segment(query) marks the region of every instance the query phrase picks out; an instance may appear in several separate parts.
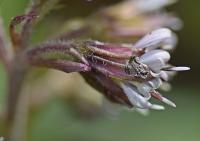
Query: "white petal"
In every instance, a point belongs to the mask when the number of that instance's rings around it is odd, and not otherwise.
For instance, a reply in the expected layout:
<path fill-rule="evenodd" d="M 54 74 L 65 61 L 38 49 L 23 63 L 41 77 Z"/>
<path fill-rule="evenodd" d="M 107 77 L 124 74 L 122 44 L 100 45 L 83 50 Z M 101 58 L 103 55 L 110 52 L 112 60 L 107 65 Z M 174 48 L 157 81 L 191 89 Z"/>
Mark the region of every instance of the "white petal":
<path fill-rule="evenodd" d="M 148 81 L 148 84 L 154 89 L 158 89 L 162 84 L 162 80 L 160 78 L 156 78 L 150 81 Z"/>
<path fill-rule="evenodd" d="M 146 53 L 140 57 L 140 61 L 142 61 L 142 63 L 146 63 L 144 64 L 151 62 L 153 62 L 155 59 L 155 61 L 160 58 L 161 59 L 165 62 L 169 61 L 170 57 L 170 55 L 167 51 L 161 50 L 157 50 L 159 49 L 155 50 L 152 50 Z"/>
<path fill-rule="evenodd" d="M 151 98 L 151 94 L 149 93 L 152 89 L 150 86 L 145 83 L 138 83 L 137 88 L 140 93 L 148 100 Z"/>
<path fill-rule="evenodd" d="M 160 76 L 164 81 L 168 81 L 169 80 L 169 76 L 167 72 L 163 71 L 160 72 Z"/>
<path fill-rule="evenodd" d="M 176 107 L 175 103 L 164 97 L 162 97 L 162 102 L 163 102 L 173 107 Z"/>
<path fill-rule="evenodd" d="M 124 84 L 121 84 L 121 86 L 124 91 L 124 92 L 130 101 L 134 106 L 138 108 L 148 109 L 153 105 L 147 101 L 144 97 L 139 94 L 138 94 L 137 90 L 135 90 L 131 87 L 128 86 Z"/>
<path fill-rule="evenodd" d="M 145 116 L 149 115 L 149 109 L 143 109 L 139 108 L 135 108 L 133 109 L 142 115 Z"/>
<path fill-rule="evenodd" d="M 151 90 L 159 88 L 162 84 L 162 80 L 160 78 L 156 78 L 152 80 L 147 82 L 142 83 L 138 83 L 136 84 L 138 92 L 140 92 L 148 101 L 151 97 L 150 90 L 151 92 Z"/>
<path fill-rule="evenodd" d="M 176 33 L 175 35 L 173 32 L 171 38 L 166 39 L 163 44 L 162 49 L 167 50 L 172 50 L 176 47 L 178 40 L 177 35 L 176 37 Z"/>
<path fill-rule="evenodd" d="M 160 50 L 151 50 L 140 57 L 140 61 L 150 67 L 150 69 L 154 71 L 155 72 L 160 71 L 160 69 L 164 67 L 166 62 L 168 62 L 170 58 L 170 54 L 166 51 Z"/>
<path fill-rule="evenodd" d="M 161 71 L 159 75 L 161 76 L 159 77 L 166 81 L 170 81 L 176 74 L 178 72 L 174 71 Z"/>
<path fill-rule="evenodd" d="M 173 3 L 177 1 L 175 0 L 136 0 L 136 5 L 138 9 L 142 11 L 147 12 L 158 10 L 164 7 L 165 6 L 172 4 Z"/>
<path fill-rule="evenodd" d="M 169 71 L 186 71 L 191 69 L 188 67 L 172 67 L 170 68 L 165 68 L 162 70 Z"/>
<path fill-rule="evenodd" d="M 160 28 L 162 29 L 158 29 L 153 31 L 146 35 L 141 39 L 137 42 L 135 43 L 133 47 L 136 48 L 144 48 L 151 49 L 151 50 L 161 46 L 168 45 L 172 45 L 172 47 L 175 43 L 175 39 L 176 41 L 174 34 L 171 32 L 172 31 L 166 28 Z"/>
<path fill-rule="evenodd" d="M 164 110 L 165 109 L 162 105 L 158 105 L 154 104 L 150 107 L 150 109 L 159 110 Z"/>

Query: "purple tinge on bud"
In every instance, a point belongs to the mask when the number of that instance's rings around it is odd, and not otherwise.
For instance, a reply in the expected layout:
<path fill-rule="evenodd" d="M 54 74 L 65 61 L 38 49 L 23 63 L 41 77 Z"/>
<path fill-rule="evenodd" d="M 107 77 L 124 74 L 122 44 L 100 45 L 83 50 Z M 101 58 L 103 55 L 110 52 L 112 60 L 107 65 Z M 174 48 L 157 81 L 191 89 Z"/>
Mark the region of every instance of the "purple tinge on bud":
<path fill-rule="evenodd" d="M 133 50 L 129 47 L 125 45 L 107 44 L 101 44 L 98 42 L 86 42 L 85 49 L 86 47 L 85 55 L 84 55 L 87 59 L 90 65 L 96 70 L 100 72 L 109 77 L 118 79 L 127 80 L 132 80 L 143 81 L 151 78 L 151 74 L 149 68 L 145 65 L 139 62 L 136 62 L 135 58 L 131 62 L 130 59 L 134 56 L 138 56 L 142 54 L 144 50 L 139 49 Z"/>

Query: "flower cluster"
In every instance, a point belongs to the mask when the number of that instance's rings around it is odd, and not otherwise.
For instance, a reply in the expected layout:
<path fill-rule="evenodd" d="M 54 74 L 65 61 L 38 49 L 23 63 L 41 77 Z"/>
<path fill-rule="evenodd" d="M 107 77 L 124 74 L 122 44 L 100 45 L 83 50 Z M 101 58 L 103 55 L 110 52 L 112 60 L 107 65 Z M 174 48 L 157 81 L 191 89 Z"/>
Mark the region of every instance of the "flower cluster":
<path fill-rule="evenodd" d="M 170 59 L 170 52 L 174 50 L 177 42 L 177 37 L 171 30 L 175 30 L 181 28 L 181 21 L 173 15 L 163 10 L 163 7 L 174 2 L 176 0 L 124 0 L 117 4 L 102 8 L 97 12 L 86 18 L 78 19 L 67 19 L 68 30 L 61 33 L 45 42 L 34 45 L 31 43 L 32 31 L 36 26 L 49 12 L 49 11 L 62 4 L 61 0 L 37 0 L 32 1 L 25 14 L 15 17 L 11 20 L 9 28 L 10 38 L 7 37 L 3 29 L 3 21 L 0 16 L 0 58 L 5 68 L 8 78 L 8 84 L 6 112 L 6 124 L 7 136 L 11 135 L 11 139 L 15 139 L 14 134 L 17 130 L 18 121 L 15 117 L 20 116 L 22 120 L 27 118 L 26 112 L 18 113 L 22 107 L 28 106 L 24 99 L 25 95 L 21 95 L 22 87 L 25 81 L 30 80 L 25 78 L 31 71 L 33 66 L 38 67 L 44 67 L 59 70 L 67 73 L 78 72 L 83 76 L 87 83 L 102 93 L 109 101 L 112 105 L 118 105 L 139 111 L 145 111 L 150 109 L 159 110 L 163 110 L 164 106 L 150 102 L 151 98 L 154 98 L 173 107 L 177 107 L 174 103 L 159 93 L 160 88 L 166 90 L 166 85 L 170 86 L 169 82 L 177 71 L 182 71 L 189 70 L 189 67 L 175 67 L 169 63 Z M 48 20 L 44 23 L 50 24 Z M 23 92 L 29 91 L 26 88 Z M 87 40 L 91 38 L 96 40 Z"/>
<path fill-rule="evenodd" d="M 169 29 L 178 29 L 182 26 L 180 20 L 173 15 L 166 12 L 161 8 L 174 2 L 174 0 L 127 0 L 111 6 L 101 9 L 96 13 L 89 17 L 82 20 L 81 24 L 79 23 L 76 28 L 58 36 L 30 48 L 31 31 L 40 20 L 47 14 L 50 9 L 53 9 L 54 5 L 59 3 L 59 0 L 54 1 L 50 1 L 35 3 L 32 4 L 25 14 L 16 17 L 12 19 L 9 28 L 11 44 L 6 42 L 2 28 L 2 24 L 0 22 L 0 58 L 4 64 L 10 79 L 10 92 L 8 98 L 8 119 L 14 120 L 14 108 L 17 102 L 22 82 L 32 66 L 52 68 L 63 71 L 67 73 L 76 72 L 80 72 L 87 82 L 96 89 L 103 93 L 107 99 L 114 103 L 128 106 L 129 108 L 148 109 L 163 110 L 164 106 L 150 103 L 151 96 L 173 107 L 177 107 L 174 103 L 161 95 L 157 90 L 165 88 L 165 87 L 177 71 L 189 70 L 191 68 L 185 67 L 175 67 L 169 64 L 170 58 L 170 52 L 174 50 L 177 42 L 177 36 Z M 102 42 L 91 40 L 85 40 L 87 37 L 104 40 Z M 114 42 L 112 43 L 106 43 L 105 41 Z M 46 5 L 50 5 L 47 9 Z M 74 21 L 69 20 L 69 23 Z"/>
<path fill-rule="evenodd" d="M 184 71 L 190 69 L 187 67 L 175 67 L 169 64 L 170 56 L 169 51 L 173 49 L 176 41 L 176 37 L 169 29 L 165 28 L 161 28 L 153 31 L 149 33 L 142 38 L 134 44 L 114 44 L 104 43 L 96 41 L 87 41 L 81 50 L 84 55 L 88 61 L 92 69 L 90 73 L 86 73 L 89 78 L 93 79 L 93 81 L 87 81 L 96 88 L 102 87 L 105 96 L 113 102 L 122 104 L 131 107 L 145 109 L 151 109 L 162 110 L 165 108 L 163 106 L 155 104 L 151 104 L 149 101 L 151 97 L 153 97 L 173 107 L 177 107 L 174 103 L 161 95 L 157 90 L 165 83 L 170 80 L 174 73 L 178 71 Z M 86 75 L 82 73 L 84 76 Z"/>
<path fill-rule="evenodd" d="M 37 47 L 28 51 L 27 53 L 29 62 L 32 65 L 47 67 L 63 71 L 68 73 L 73 72 L 80 72 L 87 82 L 96 89 L 103 93 L 110 102 L 127 106 L 130 108 L 148 109 L 163 110 L 163 106 L 155 104 L 151 104 L 149 101 L 151 97 L 153 97 L 173 107 L 177 107 L 174 103 L 161 95 L 158 91 L 160 89 L 165 89 L 166 84 L 169 85 L 168 80 L 169 82 L 177 71 L 182 71 L 189 70 L 189 67 L 175 67 L 169 64 L 170 58 L 170 52 L 174 50 L 177 40 L 176 36 L 169 28 L 160 28 L 148 33 L 138 41 L 132 44 L 121 44 L 107 43 L 91 40 L 76 41 L 72 40 L 68 41 L 50 41 Z"/>

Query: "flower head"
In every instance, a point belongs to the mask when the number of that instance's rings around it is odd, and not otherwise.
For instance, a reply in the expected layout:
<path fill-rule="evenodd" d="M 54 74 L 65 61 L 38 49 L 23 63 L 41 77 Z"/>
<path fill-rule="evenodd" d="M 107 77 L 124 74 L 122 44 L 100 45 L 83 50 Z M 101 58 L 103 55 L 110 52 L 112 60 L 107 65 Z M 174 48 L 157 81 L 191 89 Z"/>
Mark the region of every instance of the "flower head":
<path fill-rule="evenodd" d="M 178 71 L 183 71 L 191 69 L 187 67 L 174 67 L 168 63 L 170 59 L 170 55 L 169 50 L 173 49 L 175 44 L 176 38 L 170 30 L 166 28 L 162 28 L 153 31 L 149 33 L 142 38 L 134 44 L 113 44 L 103 43 L 96 41 L 87 41 L 82 49 L 83 54 L 88 61 L 92 69 L 92 73 L 82 74 L 96 81 L 87 81 L 93 86 L 104 91 L 105 96 L 109 98 L 113 102 L 125 105 L 132 107 L 144 109 L 151 109 L 162 110 L 165 108 L 163 106 L 155 104 L 151 104 L 149 101 L 151 97 L 153 97 L 173 107 L 177 107 L 174 103 L 161 95 L 157 90 L 172 77 L 172 74 Z"/>

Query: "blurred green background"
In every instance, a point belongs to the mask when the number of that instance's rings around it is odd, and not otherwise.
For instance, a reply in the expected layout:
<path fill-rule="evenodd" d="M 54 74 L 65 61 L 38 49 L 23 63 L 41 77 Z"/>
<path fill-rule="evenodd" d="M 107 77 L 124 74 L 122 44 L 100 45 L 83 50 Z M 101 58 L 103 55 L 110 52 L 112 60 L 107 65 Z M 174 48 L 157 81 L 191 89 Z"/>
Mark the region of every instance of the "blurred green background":
<path fill-rule="evenodd" d="M 131 141 L 135 140 L 140 141 L 200 141 L 200 109 L 199 81 L 200 63 L 199 59 L 200 53 L 200 20 L 199 11 L 200 1 L 196 0 L 180 0 L 179 2 L 169 7 L 170 11 L 174 11 L 184 21 L 184 28 L 178 32 L 179 40 L 178 48 L 172 56 L 172 60 L 173 64 L 191 66 L 191 71 L 181 73 L 177 75 L 172 83 L 173 87 L 172 91 L 168 92 L 167 96 L 177 103 L 177 108 L 174 109 L 166 106 L 166 110 L 161 112 L 152 110 L 149 116 L 143 116 L 135 112 L 129 112 L 125 111 L 121 113 L 119 117 L 115 120 L 105 117 L 95 119 L 84 120 L 78 117 L 73 113 L 71 108 L 62 97 L 56 97 L 51 99 L 32 112 L 29 121 L 29 125 L 27 133 L 28 139 L 31 141 L 65 141 L 63 140 L 77 141 Z M 28 2 L 28 0 L 0 0 L 0 11 L 3 18 L 5 26 L 7 27 L 11 18 L 22 13 Z M 6 79 L 4 69 L 0 65 L 0 106 L 2 106 L 5 101 Z M 53 29 L 58 27 L 46 27 L 45 30 L 42 26 L 38 28 L 36 35 L 35 40 L 41 40 Z M 88 4 L 80 5 L 84 2 L 77 1 L 78 7 L 85 9 L 95 8 L 96 4 L 101 2 L 103 6 L 112 1 L 110 0 L 95 1 Z M 86 85 L 80 82 L 80 85 L 74 87 L 85 90 Z M 85 16 L 90 10 L 84 10 L 85 14 L 80 14 L 81 16 Z M 79 11 L 75 9 L 74 14 L 79 15 Z M 87 92 L 82 92 L 83 95 L 87 95 Z M 67 76 L 69 74 L 66 74 L 67 81 L 70 80 Z"/>

